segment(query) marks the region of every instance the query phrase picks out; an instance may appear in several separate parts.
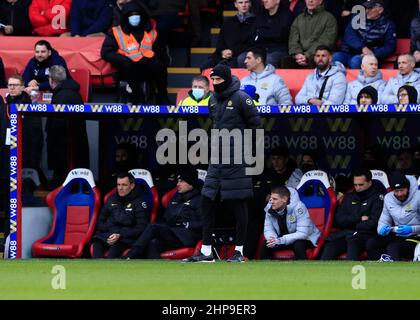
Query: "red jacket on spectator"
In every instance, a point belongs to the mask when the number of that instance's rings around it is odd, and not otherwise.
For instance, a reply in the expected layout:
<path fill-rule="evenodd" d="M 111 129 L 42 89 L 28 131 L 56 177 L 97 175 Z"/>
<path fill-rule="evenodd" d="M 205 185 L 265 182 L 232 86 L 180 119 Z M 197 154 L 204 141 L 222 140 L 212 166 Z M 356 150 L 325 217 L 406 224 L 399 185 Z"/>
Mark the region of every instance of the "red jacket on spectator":
<path fill-rule="evenodd" d="M 29 14 L 31 23 L 34 29 L 32 33 L 42 36 L 53 36 L 62 34 L 69 31 L 70 14 L 71 6 L 71 0 L 33 0 L 29 8 Z M 57 18 L 56 17 L 57 21 L 53 21 L 57 14 L 65 16 L 65 29 L 58 28 L 54 28 L 53 22 L 57 22 L 62 23 L 62 19 Z M 64 8 L 64 13 L 63 14 L 63 9 Z"/>

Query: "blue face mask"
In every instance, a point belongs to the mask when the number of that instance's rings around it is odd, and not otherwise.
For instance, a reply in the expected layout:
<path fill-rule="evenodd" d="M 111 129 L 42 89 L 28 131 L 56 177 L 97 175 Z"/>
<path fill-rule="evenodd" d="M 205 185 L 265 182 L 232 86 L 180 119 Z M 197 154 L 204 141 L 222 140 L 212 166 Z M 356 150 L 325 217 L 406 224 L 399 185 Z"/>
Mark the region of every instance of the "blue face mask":
<path fill-rule="evenodd" d="M 201 100 L 204 96 L 204 89 L 198 88 L 192 88 L 192 94 L 196 101 L 197 100 Z"/>
<path fill-rule="evenodd" d="M 141 21 L 141 16 L 139 15 L 133 15 L 128 18 L 128 20 L 130 25 L 134 27 L 139 26 L 139 25 Z"/>

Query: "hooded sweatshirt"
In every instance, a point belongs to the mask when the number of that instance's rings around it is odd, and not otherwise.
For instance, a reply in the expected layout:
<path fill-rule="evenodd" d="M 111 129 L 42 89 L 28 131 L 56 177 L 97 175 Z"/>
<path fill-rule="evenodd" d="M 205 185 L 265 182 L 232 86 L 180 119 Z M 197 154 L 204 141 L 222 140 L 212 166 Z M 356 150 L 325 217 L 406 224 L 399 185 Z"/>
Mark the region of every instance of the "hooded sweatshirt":
<path fill-rule="evenodd" d="M 402 76 L 399 72 L 397 76 L 390 79 L 389 80 L 382 94 L 380 102 L 384 104 L 391 104 L 398 103 L 398 98 L 397 94 L 400 87 L 407 84 L 414 86 L 417 90 L 417 92 L 420 92 L 420 73 L 415 70 L 410 73 L 410 74 Z M 419 95 L 417 99 L 417 103 L 420 103 Z"/>
<path fill-rule="evenodd" d="M 368 86 L 361 89 L 358 94 L 357 97 L 356 103 L 359 104 L 360 104 L 361 95 L 364 93 L 369 95 L 372 99 L 372 103 L 375 104 L 378 102 L 378 94 L 377 90 L 373 87 L 372 86 Z"/>
<path fill-rule="evenodd" d="M 323 104 L 328 105 L 337 105 L 343 103 L 347 89 L 346 72 L 344 65 L 339 62 L 334 62 L 324 73 L 320 74 L 317 68 L 313 73 L 307 76 L 302 88 L 296 96 L 295 101 L 297 105 L 308 104 L 308 100 L 312 98 L 319 98 L 320 92 L 324 82 L 328 76 L 328 78 L 322 98 Z"/>
<path fill-rule="evenodd" d="M 346 95 L 345 99 L 343 103 L 346 104 L 357 104 L 357 98 L 360 91 L 363 88 L 370 86 L 376 89 L 379 97 L 378 101 L 380 101 L 380 97 L 386 85 L 386 81 L 383 80 L 381 70 L 373 77 L 364 77 L 362 69 L 359 74 L 357 79 L 349 83 L 347 87 Z"/>
<path fill-rule="evenodd" d="M 292 98 L 289 90 L 284 81 L 280 76 L 275 73 L 275 68 L 269 63 L 261 73 L 252 72 L 247 76 L 241 80 L 241 86 L 252 85 L 256 87 L 256 92 L 259 96 L 259 100 L 258 102 L 262 105 L 269 105 L 292 104 Z"/>
<path fill-rule="evenodd" d="M 391 227 L 395 226 L 406 225 L 413 227 L 413 233 L 409 234 L 408 236 L 416 234 L 420 234 L 420 191 L 418 190 L 417 179 L 413 176 L 406 176 L 410 183 L 409 194 L 407 199 L 402 202 L 395 197 L 394 192 L 387 193 L 384 199 L 384 206 L 379 221 L 377 229 L 378 234 L 383 225 Z"/>
<path fill-rule="evenodd" d="M 270 201 L 264 209 L 266 213 L 264 228 L 264 234 L 265 240 L 275 236 L 277 245 L 289 245 L 298 240 L 309 240 L 315 246 L 320 236 L 320 232 L 313 222 L 305 205 L 300 199 L 298 193 L 295 189 L 288 187 L 290 194 L 290 204 L 288 204 L 286 208 L 281 214 L 287 214 L 286 218 L 287 228 L 289 233 L 281 236 L 277 216 L 279 213 L 271 209 Z"/>

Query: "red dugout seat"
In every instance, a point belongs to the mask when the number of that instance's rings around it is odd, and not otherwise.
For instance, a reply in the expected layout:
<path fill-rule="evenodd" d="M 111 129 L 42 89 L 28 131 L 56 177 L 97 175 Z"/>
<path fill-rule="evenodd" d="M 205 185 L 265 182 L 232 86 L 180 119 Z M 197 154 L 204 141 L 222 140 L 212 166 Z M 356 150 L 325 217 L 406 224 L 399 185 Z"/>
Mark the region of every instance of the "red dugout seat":
<path fill-rule="evenodd" d="M 87 169 L 73 169 L 68 175 L 63 185 L 48 194 L 47 199 L 47 203 L 54 215 L 52 225 L 48 235 L 34 242 L 32 248 L 33 257 L 62 257 L 77 258 L 81 257 L 84 246 L 89 242 L 93 233 L 99 211 L 101 194 L 95 184 L 92 172 Z"/>

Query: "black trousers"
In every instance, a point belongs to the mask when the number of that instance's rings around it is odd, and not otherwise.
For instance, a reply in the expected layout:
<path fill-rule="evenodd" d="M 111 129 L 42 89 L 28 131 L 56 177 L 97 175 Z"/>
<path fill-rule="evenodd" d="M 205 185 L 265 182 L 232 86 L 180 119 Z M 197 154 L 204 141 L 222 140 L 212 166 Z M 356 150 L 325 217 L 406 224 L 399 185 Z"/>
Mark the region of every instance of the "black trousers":
<path fill-rule="evenodd" d="M 109 245 L 106 243 L 100 240 L 95 240 L 93 243 L 93 258 L 96 259 L 105 258 L 104 254 L 106 250 L 109 250 L 106 258 L 111 259 L 115 259 L 121 257 L 123 253 L 129 246 L 123 243 L 119 242 L 118 242 L 113 245 Z"/>
<path fill-rule="evenodd" d="M 175 249 L 184 247 L 184 245 L 181 241 L 176 235 L 172 228 L 167 225 L 163 224 L 149 224 L 140 236 L 133 245 L 130 252 L 135 254 L 136 257 L 146 257 L 149 259 L 160 259 L 160 253 L 165 250 Z"/>
<path fill-rule="evenodd" d="M 376 260 L 380 259 L 381 254 L 385 253 L 391 256 L 393 260 L 397 261 L 403 258 L 412 260 L 414 255 L 414 251 L 417 244 L 418 243 L 408 240 L 413 238 L 407 238 L 396 236 L 392 234 L 384 237 L 382 236 L 377 236 L 372 238 L 368 240 L 366 246 L 369 260 Z"/>
<path fill-rule="evenodd" d="M 144 94 L 141 85 L 144 81 L 153 83 L 155 85 L 157 92 L 157 104 L 166 104 L 169 102 L 167 90 L 167 71 L 166 67 L 162 61 L 155 57 L 147 60 L 144 58 L 137 62 L 132 61 L 127 59 L 124 63 L 121 63 L 116 66 L 119 71 L 121 79 L 128 82 L 132 91 L 133 99 L 134 99 L 133 103 L 144 103 Z"/>
<path fill-rule="evenodd" d="M 366 250 L 366 244 L 368 240 L 374 236 L 371 234 L 365 234 L 361 233 L 351 234 L 350 232 L 347 236 L 327 242 L 322 253 L 321 260 L 333 260 L 338 258 L 343 253 L 347 252 L 347 260 L 357 261 L 362 253 Z"/>
<path fill-rule="evenodd" d="M 244 246 L 247 230 L 248 219 L 248 215 L 247 200 L 228 200 L 222 202 L 232 210 L 235 216 L 236 222 L 236 246 Z M 212 245 L 212 236 L 214 228 L 215 222 L 215 207 L 218 201 L 218 198 L 214 201 L 207 197 L 203 196 L 202 199 L 202 206 L 203 228 L 203 245 Z"/>
<path fill-rule="evenodd" d="M 268 243 L 265 240 L 261 253 L 261 259 L 272 259 L 273 257 L 274 252 L 280 250 L 285 250 L 289 249 L 294 251 L 296 261 L 297 260 L 305 260 L 307 259 L 306 250 L 309 249 L 314 248 L 313 244 L 308 240 L 298 240 L 293 243 L 293 244 L 285 246 L 283 245 L 273 248 L 268 248 L 266 244 Z"/>

